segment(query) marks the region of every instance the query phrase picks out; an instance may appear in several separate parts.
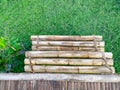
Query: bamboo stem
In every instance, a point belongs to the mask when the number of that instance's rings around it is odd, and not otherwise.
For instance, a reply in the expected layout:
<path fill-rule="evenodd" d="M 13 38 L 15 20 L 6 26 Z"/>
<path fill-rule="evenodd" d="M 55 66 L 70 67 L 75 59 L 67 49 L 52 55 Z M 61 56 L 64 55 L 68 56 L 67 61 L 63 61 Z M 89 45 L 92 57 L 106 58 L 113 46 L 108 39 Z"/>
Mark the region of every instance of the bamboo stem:
<path fill-rule="evenodd" d="M 96 51 L 96 49 L 93 47 L 73 47 L 59 46 L 32 46 L 32 50 L 35 51 Z M 99 51 L 104 52 L 104 48 L 103 47 L 99 47 L 98 46 L 97 51 Z"/>
<path fill-rule="evenodd" d="M 57 41 L 55 40 L 62 41 L 62 40 L 69 41 L 84 41 L 82 40 L 89 41 L 93 41 L 95 39 L 98 41 L 102 41 L 102 36 L 60 36 L 56 35 L 58 36 L 52 35 L 54 36 L 50 35 L 52 36 L 48 35 L 43 35 L 39 36 L 31 36 L 31 40 L 37 40 L 38 39 L 42 41 L 47 41 L 45 40 L 53 41 Z"/>
<path fill-rule="evenodd" d="M 106 53 L 102 52 L 88 52 L 74 51 L 27 51 L 25 54 L 26 57 L 30 57 L 29 56 L 33 58 L 35 58 L 48 57 L 46 58 L 54 57 L 69 58 L 94 58 L 92 59 L 97 58 L 103 58 L 103 53 L 105 57 L 108 58 L 112 58 L 112 56 L 113 56 L 111 52 L 104 52 Z"/>
<path fill-rule="evenodd" d="M 39 66 L 35 65 L 34 67 L 33 65 L 34 72 L 45 72 L 50 73 L 48 72 L 53 73 L 79 73 L 83 74 L 82 73 L 86 74 L 90 74 L 88 73 L 93 74 L 99 74 L 103 73 L 110 74 L 111 72 L 107 67 L 103 66 Z M 26 72 L 32 72 L 32 71 L 29 65 L 26 65 L 24 68 Z M 113 67 L 109 67 L 111 68 L 114 73 L 115 71 Z"/>
<path fill-rule="evenodd" d="M 84 47 L 95 47 L 95 43 L 92 41 L 38 41 L 40 42 L 36 41 L 32 41 L 32 45 L 43 46 L 77 46 L 81 47 L 79 46 Z M 96 46 L 99 47 L 104 47 L 105 46 L 105 42 L 103 41 L 101 42 L 96 42 Z"/>
<path fill-rule="evenodd" d="M 50 59 L 46 58 L 33 58 L 32 60 L 31 58 L 31 63 L 34 65 L 43 65 L 41 64 L 46 65 L 73 65 L 88 66 L 93 65 L 94 66 L 105 65 L 105 64 L 104 60 L 100 59 L 69 59 L 55 58 L 48 58 Z M 108 65 L 112 66 L 113 64 L 113 60 L 112 59 L 108 59 L 106 60 Z M 30 61 L 27 57 L 24 61 L 24 63 L 29 65 L 30 63 Z"/>

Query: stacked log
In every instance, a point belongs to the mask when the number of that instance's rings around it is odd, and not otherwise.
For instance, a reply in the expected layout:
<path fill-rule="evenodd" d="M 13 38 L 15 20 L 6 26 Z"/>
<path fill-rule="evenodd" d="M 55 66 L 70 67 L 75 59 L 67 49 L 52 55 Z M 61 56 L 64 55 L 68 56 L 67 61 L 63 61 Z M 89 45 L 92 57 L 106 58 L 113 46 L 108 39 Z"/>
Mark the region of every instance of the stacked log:
<path fill-rule="evenodd" d="M 107 72 L 107 74 L 111 73 L 109 69 L 103 66 L 97 67 L 99 66 L 43 66 L 35 65 L 37 66 L 33 66 L 34 73 L 35 72 L 41 72 L 45 73 L 43 72 L 52 73 L 76 73 L 87 74 L 85 73 L 93 74 L 97 74 L 102 73 L 106 74 Z M 29 71 L 27 72 L 32 72 L 31 67 L 28 65 L 26 65 L 25 68 L 25 70 Z M 110 66 L 111 70 L 115 70 L 113 69 L 115 68 L 111 67 Z"/>
<path fill-rule="evenodd" d="M 106 74 L 115 73 L 115 71 L 113 65 L 113 56 L 111 52 L 104 52 L 105 41 L 102 41 L 102 36 L 48 36 L 44 35 L 46 36 L 31 36 L 32 44 L 32 51 L 27 51 L 25 54 L 26 57 L 24 61 L 25 65 L 24 69 L 25 69 L 26 72 L 52 73 L 80 73 L 85 74 L 89 73 L 94 74 Z"/>
<path fill-rule="evenodd" d="M 34 65 L 67 65 L 65 66 L 70 65 L 74 65 L 77 66 L 75 65 L 82 66 L 100 66 L 105 65 L 105 64 L 104 60 L 100 59 L 73 59 L 67 58 L 69 59 L 63 58 L 33 58 L 32 60 L 31 58 L 31 63 Z M 108 65 L 111 66 L 113 65 L 113 60 L 112 59 L 108 59 L 106 60 Z M 30 59 L 28 58 L 25 59 L 25 64 L 28 65 L 30 64 Z"/>
<path fill-rule="evenodd" d="M 41 36 L 31 36 L 31 40 L 34 41 L 38 40 L 43 41 L 48 41 L 46 40 L 51 41 L 64 41 L 62 40 L 67 41 L 93 41 L 95 39 L 98 41 L 102 41 L 102 36 L 60 36 L 56 35 L 58 36 L 52 35 L 54 36 L 50 35 L 43 35 Z"/>
<path fill-rule="evenodd" d="M 37 45 L 37 41 L 33 41 L 32 44 L 33 44 L 32 49 L 32 50 L 45 51 L 96 51 L 96 49 L 94 45 L 94 42 L 77 42 L 71 41 L 73 42 L 66 42 L 68 41 L 64 42 L 66 41 L 59 42 L 57 41 L 58 42 L 54 41 L 48 42 L 50 41 L 46 42 L 45 41 L 43 42 L 38 42 L 38 43 Z M 96 43 L 97 51 L 104 51 L 104 42 L 98 42 Z"/>
<path fill-rule="evenodd" d="M 100 36 L 31 36 L 32 44 L 32 50 L 37 51 L 35 50 L 42 51 L 104 51 L 104 46 L 105 44 L 103 40 L 102 42 L 102 37 Z"/>

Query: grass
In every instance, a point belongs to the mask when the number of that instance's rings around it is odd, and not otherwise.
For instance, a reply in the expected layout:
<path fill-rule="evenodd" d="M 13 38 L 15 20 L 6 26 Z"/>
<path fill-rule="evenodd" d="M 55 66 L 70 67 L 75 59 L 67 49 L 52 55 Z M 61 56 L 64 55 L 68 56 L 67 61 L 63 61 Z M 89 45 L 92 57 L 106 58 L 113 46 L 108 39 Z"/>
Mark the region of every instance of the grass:
<path fill-rule="evenodd" d="M 102 35 L 106 43 L 106 51 L 111 52 L 114 54 L 114 66 L 116 70 L 117 73 L 120 73 L 120 54 L 119 56 L 120 50 L 119 46 L 120 44 L 120 4 L 119 0 L 68 0 L 0 0 L 0 36 L 5 37 L 10 45 L 11 46 L 18 49 L 12 53 L 12 54 L 6 51 L 6 53 L 1 53 L 5 59 L 7 59 L 5 63 L 4 68 L 6 68 L 6 65 L 11 67 L 10 70 L 12 72 L 22 72 L 24 71 L 23 67 L 24 65 L 23 60 L 24 62 L 24 53 L 26 50 L 30 50 L 31 46 L 30 37 L 32 35 Z M 1 71 L 6 71 L 3 69 L 1 69 Z M 20 45 L 16 45 L 16 43 L 18 44 Z M 17 47 L 19 46 L 20 48 Z"/>

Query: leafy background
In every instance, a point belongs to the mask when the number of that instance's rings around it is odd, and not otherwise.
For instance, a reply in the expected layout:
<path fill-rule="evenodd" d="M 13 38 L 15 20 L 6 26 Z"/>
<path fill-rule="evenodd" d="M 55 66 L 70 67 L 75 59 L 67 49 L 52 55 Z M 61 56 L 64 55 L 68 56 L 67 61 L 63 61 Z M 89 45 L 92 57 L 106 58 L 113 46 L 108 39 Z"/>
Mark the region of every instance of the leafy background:
<path fill-rule="evenodd" d="M 118 0 L 0 0 L 0 71 L 3 72 L 24 72 L 24 52 L 31 49 L 31 45 L 30 36 L 33 35 L 102 35 L 105 42 L 106 42 L 106 46 L 105 47 L 107 52 L 112 52 L 114 55 L 114 66 L 116 70 L 117 73 L 120 73 L 120 47 L 119 49 L 120 43 L 120 1 Z"/>

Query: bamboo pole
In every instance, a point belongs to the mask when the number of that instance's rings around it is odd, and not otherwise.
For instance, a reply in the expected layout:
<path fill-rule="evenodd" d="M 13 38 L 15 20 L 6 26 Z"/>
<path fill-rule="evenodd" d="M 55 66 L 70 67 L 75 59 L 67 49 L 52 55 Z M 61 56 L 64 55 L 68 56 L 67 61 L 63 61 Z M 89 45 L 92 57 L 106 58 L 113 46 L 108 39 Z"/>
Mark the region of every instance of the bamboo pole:
<path fill-rule="evenodd" d="M 32 41 L 32 45 L 43 46 L 78 46 L 81 47 L 79 46 L 84 47 L 95 47 L 95 42 L 91 41 Z M 101 42 L 96 42 L 96 46 L 99 47 L 104 47 L 105 46 L 105 42 L 103 41 Z"/>
<path fill-rule="evenodd" d="M 33 66 L 34 73 L 35 72 L 40 72 L 55 73 L 79 73 L 84 74 L 82 73 L 86 74 L 90 74 L 88 73 L 93 74 L 99 74 L 103 73 L 110 74 L 111 73 L 110 69 L 104 66 L 38 66 L 37 65 Z M 24 68 L 26 72 L 32 72 L 32 71 L 29 65 L 26 65 Z M 115 71 L 113 67 L 110 67 L 113 73 L 115 73 Z"/>
<path fill-rule="evenodd" d="M 68 65 L 68 60 L 70 59 L 66 59 L 52 58 L 35 58 L 31 59 L 32 64 L 35 65 L 39 64 L 43 64 L 46 65 L 44 64 L 53 65 Z M 25 64 L 30 64 L 29 59 L 30 58 L 26 58 L 24 61 Z"/>
<path fill-rule="evenodd" d="M 60 46 L 32 46 L 32 50 L 35 51 L 96 51 L 96 49 L 93 47 L 74 47 Z M 103 47 L 99 47 L 98 46 L 97 51 L 99 51 L 104 52 L 104 48 Z"/>
<path fill-rule="evenodd" d="M 101 58 L 105 57 L 108 58 L 112 58 L 112 56 L 113 56 L 111 52 L 104 52 L 106 53 L 102 52 L 90 52 L 76 51 L 27 51 L 25 54 L 26 57 L 38 58 L 45 57 L 43 58 L 48 57 L 46 58 L 54 57 L 69 58 L 94 58 L 92 59 L 97 58 Z"/>
<path fill-rule="evenodd" d="M 86 66 L 90 66 L 90 65 L 94 66 L 92 65 L 96 66 L 99 65 L 97 66 L 101 65 L 105 65 L 105 64 L 104 60 L 100 59 L 70 59 L 56 58 L 48 58 L 50 59 L 46 58 L 33 58 L 32 60 L 31 58 L 31 63 L 34 65 L 75 65 Z M 111 66 L 113 65 L 113 59 L 108 59 L 106 60 L 108 65 Z M 27 57 L 24 61 L 25 64 L 29 65 L 30 63 L 29 57 L 28 59 Z"/>
<path fill-rule="evenodd" d="M 62 40 L 69 41 L 85 41 L 83 40 L 88 41 L 93 41 L 95 39 L 98 41 L 102 41 L 102 36 L 63 36 L 55 35 L 57 36 L 53 35 L 54 36 L 50 35 L 52 36 L 48 35 L 43 35 L 39 36 L 31 36 L 31 40 L 38 40 L 39 39 L 41 41 L 47 41 L 45 40 L 52 41 L 57 41 L 55 40 L 62 41 Z"/>
<path fill-rule="evenodd" d="M 35 72 L 46 72 L 46 67 L 44 66 L 33 66 L 33 71 L 30 69 L 32 68 L 28 65 L 24 65 L 26 66 L 24 68 L 25 72 L 33 72 L 34 71 Z"/>

